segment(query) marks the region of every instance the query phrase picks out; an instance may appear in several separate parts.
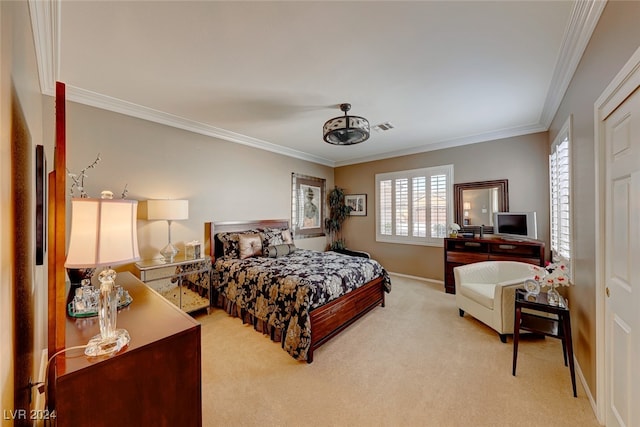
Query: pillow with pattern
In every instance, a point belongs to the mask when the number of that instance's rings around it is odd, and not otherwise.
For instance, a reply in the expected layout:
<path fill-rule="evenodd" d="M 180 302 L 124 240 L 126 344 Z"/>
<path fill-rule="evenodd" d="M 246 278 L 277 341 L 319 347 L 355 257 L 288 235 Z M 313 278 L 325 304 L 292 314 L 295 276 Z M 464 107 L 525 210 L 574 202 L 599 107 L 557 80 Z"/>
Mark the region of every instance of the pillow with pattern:
<path fill-rule="evenodd" d="M 293 235 L 290 229 L 286 228 L 288 229 L 282 229 L 282 234 L 283 242 L 286 244 L 294 244 L 293 237 Z"/>
<path fill-rule="evenodd" d="M 262 239 L 263 247 L 273 246 L 280 245 L 285 243 L 283 238 L 282 229 L 266 228 L 262 231 Z"/>
<path fill-rule="evenodd" d="M 263 256 L 273 258 L 283 256 L 293 252 L 297 249 L 294 244 L 278 244 L 280 245 L 269 246 L 264 248 L 263 252 Z"/>
<path fill-rule="evenodd" d="M 222 257 L 232 258 L 236 259 L 240 257 L 240 250 L 239 243 L 240 235 L 249 234 L 254 234 L 258 233 L 258 230 L 246 230 L 248 231 L 236 232 L 227 232 L 217 233 L 217 236 L 223 246 L 223 250 Z"/>

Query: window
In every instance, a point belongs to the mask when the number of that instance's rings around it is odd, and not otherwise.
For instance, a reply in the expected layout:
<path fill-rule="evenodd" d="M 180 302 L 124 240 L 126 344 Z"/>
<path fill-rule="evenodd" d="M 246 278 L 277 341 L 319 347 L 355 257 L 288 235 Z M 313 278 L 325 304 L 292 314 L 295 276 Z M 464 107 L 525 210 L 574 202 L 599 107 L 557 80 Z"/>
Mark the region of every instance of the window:
<path fill-rule="evenodd" d="M 386 242 L 429 245 L 442 245 L 442 239 L 447 236 L 448 230 L 447 224 L 452 216 L 452 187 L 453 165 L 379 174 L 376 175 L 376 241 Z"/>
<path fill-rule="evenodd" d="M 570 159 L 571 131 L 571 116 L 560 131 L 551 147 L 551 153 L 549 157 L 550 191 L 550 228 L 551 234 L 550 239 L 553 262 L 565 262 L 569 267 L 572 258 L 571 205 L 571 163 Z"/>

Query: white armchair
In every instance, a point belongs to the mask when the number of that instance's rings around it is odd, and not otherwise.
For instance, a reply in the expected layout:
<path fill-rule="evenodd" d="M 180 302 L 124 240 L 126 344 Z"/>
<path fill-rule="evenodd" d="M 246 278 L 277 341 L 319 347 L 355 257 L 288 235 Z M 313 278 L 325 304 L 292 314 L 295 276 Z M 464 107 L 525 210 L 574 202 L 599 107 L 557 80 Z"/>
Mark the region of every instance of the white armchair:
<path fill-rule="evenodd" d="M 523 286 L 524 281 L 534 276 L 531 264 L 512 261 L 486 261 L 454 267 L 455 286 L 456 292 L 455 297 L 460 316 L 463 317 L 465 312 L 497 331 L 502 342 L 506 344 L 506 334 L 513 334 L 515 289 Z"/>

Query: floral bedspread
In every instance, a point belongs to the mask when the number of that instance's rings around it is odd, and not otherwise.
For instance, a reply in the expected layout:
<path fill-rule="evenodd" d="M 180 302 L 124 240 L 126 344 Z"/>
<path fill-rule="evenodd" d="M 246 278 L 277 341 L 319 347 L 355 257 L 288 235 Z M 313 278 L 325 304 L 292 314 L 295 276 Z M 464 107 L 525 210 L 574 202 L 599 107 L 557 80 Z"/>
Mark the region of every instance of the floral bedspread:
<path fill-rule="evenodd" d="M 309 312 L 315 308 L 325 304 L 357 288 L 382 275 L 386 292 L 391 292 L 391 283 L 387 272 L 377 261 L 365 258 L 342 255 L 334 252 L 321 252 L 298 249 L 294 252 L 278 258 L 254 257 L 243 259 L 220 258 L 216 260 L 213 272 L 213 285 L 219 293 L 253 316 L 271 326 L 283 330 L 283 348 L 293 357 L 298 360 L 305 360 L 311 343 L 311 329 Z"/>

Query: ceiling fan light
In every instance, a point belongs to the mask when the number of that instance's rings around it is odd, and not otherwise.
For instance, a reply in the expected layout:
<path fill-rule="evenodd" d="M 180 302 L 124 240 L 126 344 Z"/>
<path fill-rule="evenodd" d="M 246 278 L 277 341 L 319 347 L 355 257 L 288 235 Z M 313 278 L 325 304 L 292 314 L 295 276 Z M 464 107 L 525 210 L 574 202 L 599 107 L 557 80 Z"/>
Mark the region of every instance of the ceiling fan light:
<path fill-rule="evenodd" d="M 370 135 L 370 128 L 368 120 L 359 116 L 350 116 L 346 114 L 350 108 L 350 104 L 340 104 L 341 110 L 345 112 L 345 115 L 333 118 L 327 121 L 323 127 L 323 137 L 326 142 L 335 145 L 352 145 L 360 143 L 367 140 Z"/>

